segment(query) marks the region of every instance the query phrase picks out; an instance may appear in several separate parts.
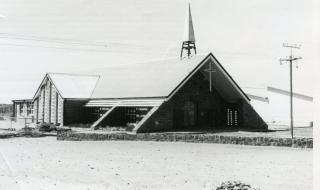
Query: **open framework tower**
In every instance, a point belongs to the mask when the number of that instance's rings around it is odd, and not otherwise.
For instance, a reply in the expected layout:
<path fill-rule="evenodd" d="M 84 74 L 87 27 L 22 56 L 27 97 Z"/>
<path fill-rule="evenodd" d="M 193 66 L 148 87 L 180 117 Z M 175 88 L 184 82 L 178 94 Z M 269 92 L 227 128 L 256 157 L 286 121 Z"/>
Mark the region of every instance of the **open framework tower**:
<path fill-rule="evenodd" d="M 195 38 L 193 25 L 191 11 L 190 3 L 189 2 L 188 13 L 186 18 L 185 31 L 184 36 L 182 44 L 180 57 L 182 60 L 183 54 L 186 51 L 187 56 L 189 59 L 192 53 L 191 50 L 194 50 L 194 54 L 196 54 L 196 51 Z"/>

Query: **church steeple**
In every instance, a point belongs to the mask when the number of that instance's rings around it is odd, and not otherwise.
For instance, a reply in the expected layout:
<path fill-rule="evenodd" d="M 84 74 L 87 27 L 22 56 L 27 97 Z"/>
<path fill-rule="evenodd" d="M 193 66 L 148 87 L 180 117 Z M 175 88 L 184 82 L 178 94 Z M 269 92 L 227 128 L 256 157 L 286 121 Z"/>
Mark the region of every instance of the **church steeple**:
<path fill-rule="evenodd" d="M 188 8 L 188 13 L 186 19 L 185 27 L 184 36 L 182 44 L 180 58 L 182 59 L 184 51 L 184 50 L 188 51 L 186 52 L 189 59 L 192 53 L 191 52 L 192 48 L 194 50 L 194 54 L 196 54 L 195 38 L 193 24 L 191 12 L 190 2 Z"/>

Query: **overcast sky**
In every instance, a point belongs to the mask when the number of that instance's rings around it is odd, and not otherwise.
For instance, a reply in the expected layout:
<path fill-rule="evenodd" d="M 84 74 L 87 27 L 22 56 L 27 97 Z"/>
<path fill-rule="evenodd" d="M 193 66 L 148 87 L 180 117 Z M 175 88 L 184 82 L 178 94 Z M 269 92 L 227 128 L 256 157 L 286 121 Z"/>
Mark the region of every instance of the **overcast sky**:
<path fill-rule="evenodd" d="M 0 103 L 8 103 L 13 99 L 32 98 L 46 72 L 85 72 L 112 64 L 126 64 L 143 61 L 162 59 L 179 56 L 188 1 L 182 0 L 39 0 L 0 0 Z M 203 0 L 199 1 L 191 1 L 191 6 L 197 47 L 200 53 L 212 52 L 242 87 L 262 87 L 269 85 L 287 89 L 289 84 L 288 65 L 279 65 L 279 58 L 287 56 L 290 51 L 282 47 L 283 42 L 302 44 L 301 50 L 294 51 L 295 55 L 304 57 L 298 64 L 300 69 L 294 69 L 294 87 L 296 91 L 312 95 L 313 83 L 313 70 L 316 64 L 312 52 L 317 44 L 313 35 L 314 25 L 311 0 L 234 0 Z"/>

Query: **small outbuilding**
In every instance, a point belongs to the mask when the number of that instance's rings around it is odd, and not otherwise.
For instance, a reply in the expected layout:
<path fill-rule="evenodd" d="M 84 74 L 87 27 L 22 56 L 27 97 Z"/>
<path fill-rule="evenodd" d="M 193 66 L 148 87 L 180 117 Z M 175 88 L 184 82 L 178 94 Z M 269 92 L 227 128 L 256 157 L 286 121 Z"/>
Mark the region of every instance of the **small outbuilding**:
<path fill-rule="evenodd" d="M 13 117 L 18 118 L 29 118 L 33 117 L 33 103 L 32 99 L 22 99 L 20 100 L 12 100 L 13 104 Z"/>
<path fill-rule="evenodd" d="M 33 98 L 33 101 L 35 121 L 38 123 L 46 123 L 58 125 L 67 125 L 75 123 L 82 123 L 84 118 L 82 116 L 84 113 L 83 106 L 90 98 L 92 92 L 99 77 L 95 75 L 81 75 L 77 74 L 57 73 L 47 73 L 42 81 Z"/>

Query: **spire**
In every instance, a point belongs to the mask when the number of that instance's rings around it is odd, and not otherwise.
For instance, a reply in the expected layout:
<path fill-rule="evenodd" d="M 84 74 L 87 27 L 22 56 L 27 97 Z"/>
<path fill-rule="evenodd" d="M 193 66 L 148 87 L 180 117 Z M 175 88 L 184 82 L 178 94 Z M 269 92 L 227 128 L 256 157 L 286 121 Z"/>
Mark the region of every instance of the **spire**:
<path fill-rule="evenodd" d="M 189 2 L 188 13 L 186 17 L 184 38 L 183 40 L 186 41 L 191 41 L 195 42 L 195 37 L 194 33 L 193 24 L 192 18 L 191 11 L 190 3 Z"/>
<path fill-rule="evenodd" d="M 190 58 L 191 54 L 191 50 L 194 49 L 194 53 L 196 54 L 195 38 L 193 24 L 191 12 L 191 8 L 190 3 L 189 3 L 186 20 L 185 27 L 184 36 L 181 51 L 180 57 L 181 59 L 183 55 L 183 51 L 186 50 L 188 58 Z"/>

